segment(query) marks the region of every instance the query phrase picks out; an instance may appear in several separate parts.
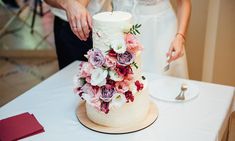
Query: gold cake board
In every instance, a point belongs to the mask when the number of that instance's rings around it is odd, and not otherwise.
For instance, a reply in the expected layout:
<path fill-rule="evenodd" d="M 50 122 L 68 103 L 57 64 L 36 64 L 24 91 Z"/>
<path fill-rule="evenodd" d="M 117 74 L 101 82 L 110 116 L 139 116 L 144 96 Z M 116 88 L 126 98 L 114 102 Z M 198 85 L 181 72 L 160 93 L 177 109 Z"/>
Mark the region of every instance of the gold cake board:
<path fill-rule="evenodd" d="M 86 113 L 85 102 L 80 103 L 77 108 L 76 113 L 76 115 L 80 123 L 87 128 L 94 131 L 107 134 L 125 134 L 139 131 L 144 129 L 148 127 L 154 123 L 157 119 L 159 112 L 158 114 L 158 109 L 154 102 L 151 101 L 150 103 L 150 107 L 148 113 L 146 117 L 143 121 L 138 124 L 133 126 L 119 127 L 109 127 L 100 125 L 93 122 L 89 119 Z"/>

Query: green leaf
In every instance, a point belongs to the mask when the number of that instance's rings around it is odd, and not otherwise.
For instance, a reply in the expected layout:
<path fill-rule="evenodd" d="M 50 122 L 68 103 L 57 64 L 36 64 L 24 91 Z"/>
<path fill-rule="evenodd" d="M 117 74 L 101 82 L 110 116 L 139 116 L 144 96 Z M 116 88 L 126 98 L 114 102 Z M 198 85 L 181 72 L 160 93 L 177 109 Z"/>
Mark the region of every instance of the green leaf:
<path fill-rule="evenodd" d="M 132 63 L 135 68 L 138 69 L 138 65 L 134 62 Z"/>
<path fill-rule="evenodd" d="M 141 33 L 136 29 L 135 31 L 139 34 Z"/>
<path fill-rule="evenodd" d="M 140 23 L 137 27 L 137 28 L 141 27 L 141 25 Z"/>

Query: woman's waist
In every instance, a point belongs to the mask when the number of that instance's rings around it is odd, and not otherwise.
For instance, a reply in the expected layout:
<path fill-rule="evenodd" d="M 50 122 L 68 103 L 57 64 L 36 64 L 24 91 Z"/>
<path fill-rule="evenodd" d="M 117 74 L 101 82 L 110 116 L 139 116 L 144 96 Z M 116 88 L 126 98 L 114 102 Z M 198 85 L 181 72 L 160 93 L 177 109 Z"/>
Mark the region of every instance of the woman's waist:
<path fill-rule="evenodd" d="M 156 0 L 151 3 L 152 2 L 146 3 L 145 3 L 140 0 L 141 1 L 138 1 L 134 9 L 134 13 L 137 14 L 144 15 L 155 14 L 159 14 L 167 10 L 171 10 L 173 11 L 171 4 L 168 0 Z"/>

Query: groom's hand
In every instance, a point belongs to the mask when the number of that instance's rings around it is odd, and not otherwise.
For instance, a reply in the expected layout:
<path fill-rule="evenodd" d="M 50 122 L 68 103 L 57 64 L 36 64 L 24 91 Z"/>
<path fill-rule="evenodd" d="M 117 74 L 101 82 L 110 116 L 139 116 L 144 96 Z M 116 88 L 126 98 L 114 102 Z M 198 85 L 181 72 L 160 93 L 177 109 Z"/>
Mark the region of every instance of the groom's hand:
<path fill-rule="evenodd" d="M 68 20 L 71 28 L 74 34 L 81 40 L 86 41 L 89 36 L 90 30 L 92 27 L 92 22 L 91 17 L 85 5 L 76 0 L 68 0 L 66 3 L 66 4 L 65 8 Z"/>
<path fill-rule="evenodd" d="M 169 50 L 167 54 L 167 57 L 169 57 L 168 63 L 169 63 L 176 60 L 184 55 L 184 47 L 185 39 L 180 35 L 176 35 L 175 38 L 171 44 L 171 48 L 170 46 Z"/>

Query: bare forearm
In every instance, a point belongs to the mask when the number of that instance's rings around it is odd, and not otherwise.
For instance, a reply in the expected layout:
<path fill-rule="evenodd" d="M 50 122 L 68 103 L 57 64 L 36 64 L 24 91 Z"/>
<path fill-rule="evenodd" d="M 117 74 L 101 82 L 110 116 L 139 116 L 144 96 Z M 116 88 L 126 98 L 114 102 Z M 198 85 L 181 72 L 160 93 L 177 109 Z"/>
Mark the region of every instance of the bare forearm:
<path fill-rule="evenodd" d="M 65 9 L 65 6 L 66 0 L 45 0 L 45 2 L 53 7 L 60 8 L 61 9 Z"/>
<path fill-rule="evenodd" d="M 178 24 L 178 28 L 177 32 L 182 34 L 184 35 L 186 34 L 189 22 L 191 13 L 191 1 L 189 0 L 177 0 L 177 12 Z"/>
<path fill-rule="evenodd" d="M 82 5 L 86 7 L 87 7 L 88 4 L 90 0 L 45 0 L 45 2 L 53 7 L 54 7 L 66 10 L 67 5 L 69 1 L 77 1 Z"/>
<path fill-rule="evenodd" d="M 177 12 L 178 28 L 177 33 L 173 41 L 172 42 L 168 52 L 167 55 L 167 56 L 171 58 L 168 61 L 169 63 L 173 61 L 174 61 L 180 57 L 182 57 L 184 55 L 184 51 L 185 35 L 187 31 L 188 26 L 191 12 L 191 1 L 189 0 L 177 0 Z"/>

